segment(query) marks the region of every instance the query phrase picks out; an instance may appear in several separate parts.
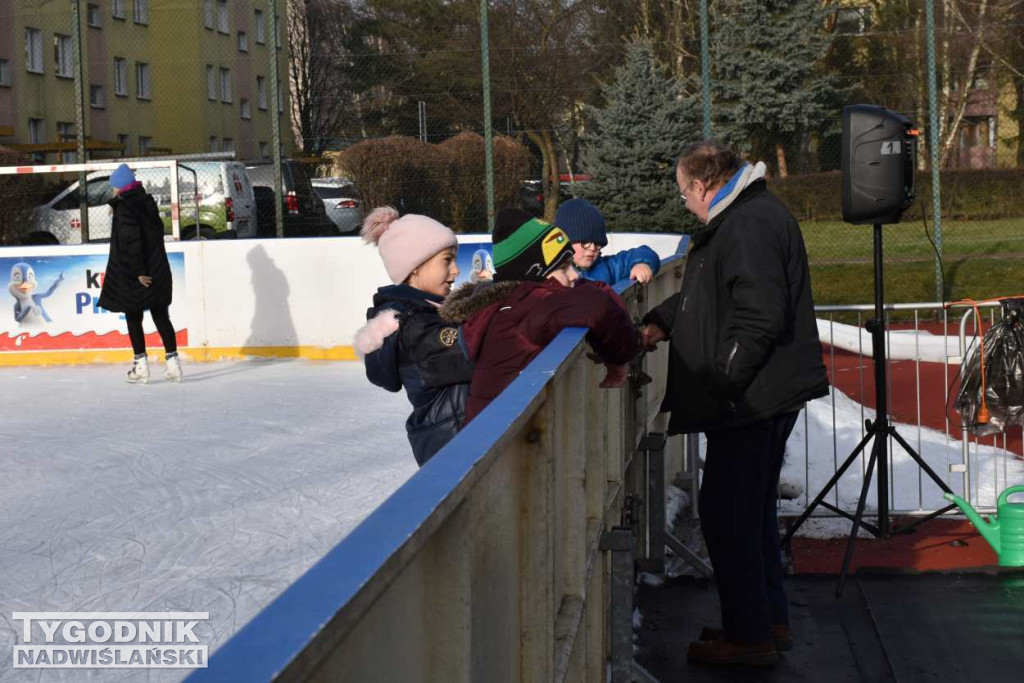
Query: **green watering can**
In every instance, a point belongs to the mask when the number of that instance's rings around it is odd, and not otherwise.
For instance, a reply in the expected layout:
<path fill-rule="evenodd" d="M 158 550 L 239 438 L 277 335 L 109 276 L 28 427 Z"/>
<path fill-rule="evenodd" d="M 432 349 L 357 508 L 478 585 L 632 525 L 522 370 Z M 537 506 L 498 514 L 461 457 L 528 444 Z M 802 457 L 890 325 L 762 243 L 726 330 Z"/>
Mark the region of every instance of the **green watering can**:
<path fill-rule="evenodd" d="M 970 521 L 979 531 L 985 540 L 992 546 L 999 558 L 999 565 L 1009 567 L 1024 567 L 1024 503 L 1008 503 L 1009 496 L 1016 493 L 1024 493 L 1024 485 L 1017 485 L 1008 488 L 1002 492 L 997 501 L 997 517 L 986 522 L 968 502 L 952 493 L 944 494 L 945 499 L 955 503 L 966 515 Z"/>

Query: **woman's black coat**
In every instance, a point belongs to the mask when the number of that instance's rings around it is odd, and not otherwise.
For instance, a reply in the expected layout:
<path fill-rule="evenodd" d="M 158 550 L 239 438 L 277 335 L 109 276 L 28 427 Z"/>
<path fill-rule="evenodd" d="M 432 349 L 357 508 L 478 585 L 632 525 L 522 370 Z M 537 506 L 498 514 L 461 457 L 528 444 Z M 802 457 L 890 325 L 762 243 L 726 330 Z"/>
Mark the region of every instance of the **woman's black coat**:
<path fill-rule="evenodd" d="M 104 277 L 99 304 L 105 310 L 118 312 L 133 312 L 170 306 L 172 299 L 172 276 L 164 244 L 164 230 L 155 201 L 142 187 L 136 187 L 121 194 L 110 201 L 113 213 L 109 258 Z M 144 287 L 138 279 L 143 274 L 153 278 L 150 287 Z"/>

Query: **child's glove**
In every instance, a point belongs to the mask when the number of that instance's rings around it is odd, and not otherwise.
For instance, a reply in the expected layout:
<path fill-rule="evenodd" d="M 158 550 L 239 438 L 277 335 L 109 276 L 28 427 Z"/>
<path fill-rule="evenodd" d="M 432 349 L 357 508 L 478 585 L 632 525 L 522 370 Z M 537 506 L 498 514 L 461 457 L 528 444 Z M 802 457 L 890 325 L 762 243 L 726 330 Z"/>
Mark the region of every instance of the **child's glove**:
<path fill-rule="evenodd" d="M 602 388 L 615 388 L 622 387 L 626 382 L 628 371 L 628 364 L 615 365 L 605 363 L 606 375 L 599 386 Z"/>

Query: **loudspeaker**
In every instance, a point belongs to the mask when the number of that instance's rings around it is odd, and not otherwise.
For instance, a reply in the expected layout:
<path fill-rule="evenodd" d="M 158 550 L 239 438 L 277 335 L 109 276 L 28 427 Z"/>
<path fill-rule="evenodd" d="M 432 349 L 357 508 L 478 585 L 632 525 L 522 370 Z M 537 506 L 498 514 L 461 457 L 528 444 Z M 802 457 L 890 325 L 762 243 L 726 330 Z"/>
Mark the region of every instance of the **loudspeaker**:
<path fill-rule="evenodd" d="M 917 132 L 907 117 L 884 108 L 872 105 L 853 105 L 844 107 L 842 117 L 841 167 L 842 177 L 842 212 L 844 221 L 854 224 L 890 224 L 899 222 L 903 212 L 913 203 L 915 190 L 914 172 L 917 155 Z"/>

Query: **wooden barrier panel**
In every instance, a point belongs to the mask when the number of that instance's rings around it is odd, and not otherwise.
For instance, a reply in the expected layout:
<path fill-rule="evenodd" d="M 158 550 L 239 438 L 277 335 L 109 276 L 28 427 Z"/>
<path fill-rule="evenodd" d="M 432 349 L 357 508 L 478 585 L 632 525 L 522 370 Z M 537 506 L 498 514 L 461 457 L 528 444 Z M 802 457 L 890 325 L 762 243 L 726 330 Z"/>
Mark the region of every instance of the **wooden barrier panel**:
<path fill-rule="evenodd" d="M 610 656 L 610 593 L 612 581 L 608 551 L 600 550 L 604 532 L 630 522 L 646 539 L 647 458 L 639 451 L 662 398 L 667 350 L 647 354 L 626 389 L 600 390 L 605 368 L 588 358 L 584 329 L 563 331 L 482 414 L 339 544 L 215 654 L 208 669 L 196 671 L 188 681 L 384 681 L 388 683 L 486 681 L 587 682 L 604 680 Z M 624 288 L 624 297 L 635 320 L 678 288 L 681 263 L 669 262 L 650 286 Z M 636 543 L 637 553 L 647 553 L 649 544 Z M 642 372 L 655 379 L 643 385 Z M 677 473 L 665 468 L 668 482 Z"/>

